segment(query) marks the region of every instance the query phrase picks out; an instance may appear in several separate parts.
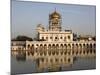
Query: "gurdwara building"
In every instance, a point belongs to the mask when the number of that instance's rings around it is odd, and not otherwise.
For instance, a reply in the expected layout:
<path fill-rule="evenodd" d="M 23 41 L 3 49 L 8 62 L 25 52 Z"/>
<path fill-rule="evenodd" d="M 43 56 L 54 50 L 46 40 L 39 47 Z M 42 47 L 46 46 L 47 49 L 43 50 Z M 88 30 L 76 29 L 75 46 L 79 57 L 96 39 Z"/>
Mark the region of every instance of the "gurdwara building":
<path fill-rule="evenodd" d="M 73 34 L 72 30 L 63 30 L 62 27 L 62 17 L 56 10 L 50 14 L 49 15 L 49 22 L 48 29 L 45 28 L 45 26 L 44 28 L 42 24 L 38 24 L 36 29 L 38 34 L 37 39 L 39 40 L 33 41 L 23 41 L 25 42 L 21 41 L 12 41 L 11 51 L 12 50 L 20 50 L 18 49 L 25 50 L 33 50 L 37 49 L 35 50 L 42 49 L 48 49 L 52 48 L 55 49 L 53 48 L 62 49 L 75 49 L 79 50 L 77 49 L 90 48 L 95 48 L 95 41 L 90 38 L 89 39 L 91 40 L 83 40 L 77 41 L 79 40 L 74 41 L 73 38 Z"/>

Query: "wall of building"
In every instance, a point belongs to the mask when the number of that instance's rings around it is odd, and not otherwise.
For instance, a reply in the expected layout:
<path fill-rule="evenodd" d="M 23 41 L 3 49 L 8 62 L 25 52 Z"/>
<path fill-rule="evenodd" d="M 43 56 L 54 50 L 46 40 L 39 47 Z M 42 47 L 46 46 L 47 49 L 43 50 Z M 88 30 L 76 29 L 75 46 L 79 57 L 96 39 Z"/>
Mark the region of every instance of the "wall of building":
<path fill-rule="evenodd" d="M 64 42 L 63 41 L 69 42 L 73 41 L 73 34 L 70 32 L 62 32 L 52 31 L 54 32 L 49 31 L 47 32 L 43 32 L 39 33 L 39 39 L 44 39 L 44 40 L 49 42 L 53 41 L 57 42 L 56 41 Z"/>

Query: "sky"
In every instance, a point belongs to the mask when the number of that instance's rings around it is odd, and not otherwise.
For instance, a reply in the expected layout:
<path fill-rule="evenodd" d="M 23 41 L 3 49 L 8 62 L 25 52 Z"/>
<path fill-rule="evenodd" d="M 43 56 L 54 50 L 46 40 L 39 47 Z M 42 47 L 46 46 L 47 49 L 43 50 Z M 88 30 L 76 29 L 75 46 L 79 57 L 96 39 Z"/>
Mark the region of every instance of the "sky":
<path fill-rule="evenodd" d="M 90 35 L 95 36 L 96 34 L 95 35 L 96 29 L 95 31 L 96 27 L 96 7 L 92 5 L 93 6 L 87 5 L 81 5 L 65 4 L 48 3 L 35 2 L 27 1 L 20 1 L 12 0 L 11 5 L 11 34 L 12 38 L 14 38 L 19 35 L 23 35 L 28 36 L 34 38 L 36 34 L 36 30 L 35 30 L 38 24 L 42 24 L 45 28 L 48 28 L 49 24 L 48 25 L 49 19 L 49 14 L 55 11 L 55 7 L 56 9 L 56 11 L 61 14 L 62 18 L 62 29 L 69 29 L 67 30 L 71 29 L 73 33 L 75 33 L 79 35 Z"/>

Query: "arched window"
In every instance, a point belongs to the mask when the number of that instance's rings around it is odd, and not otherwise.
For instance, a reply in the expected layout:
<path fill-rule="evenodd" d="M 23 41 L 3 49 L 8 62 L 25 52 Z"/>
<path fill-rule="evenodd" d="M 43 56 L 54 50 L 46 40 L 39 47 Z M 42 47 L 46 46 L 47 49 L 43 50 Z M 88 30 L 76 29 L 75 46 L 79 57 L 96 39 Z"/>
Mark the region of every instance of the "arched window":
<path fill-rule="evenodd" d="M 52 39 L 52 37 L 49 38 Z"/>
<path fill-rule="evenodd" d="M 34 45 L 33 43 L 31 48 L 34 49 Z"/>
<path fill-rule="evenodd" d="M 54 38 L 57 39 L 57 37 Z"/>
<path fill-rule="evenodd" d="M 92 48 L 92 44 L 90 44 L 90 48 Z"/>
<path fill-rule="evenodd" d="M 28 45 L 28 49 L 30 47 L 29 43 Z"/>
<path fill-rule="evenodd" d="M 74 51 L 74 43 L 72 43 L 72 48 Z"/>
<path fill-rule="evenodd" d="M 67 48 L 67 44 L 64 44 L 64 49 L 66 49 Z"/>
<path fill-rule="evenodd" d="M 70 46 L 70 44 L 67 45 Z"/>
<path fill-rule="evenodd" d="M 44 49 L 48 48 L 47 47 L 46 43 L 45 45 L 44 43 Z"/>
<path fill-rule="evenodd" d="M 62 39 L 62 37 L 59 38 Z"/>
<path fill-rule="evenodd" d="M 46 37 L 46 40 L 48 40 L 48 37 Z"/>
<path fill-rule="evenodd" d="M 76 44 L 77 49 L 78 48 L 78 44 Z"/>
<path fill-rule="evenodd" d="M 66 37 L 64 37 L 64 41 L 66 41 Z"/>
<path fill-rule="evenodd" d="M 59 46 L 60 45 L 56 44 L 56 48 L 59 48 Z"/>
<path fill-rule="evenodd" d="M 52 48 L 55 48 L 55 44 L 52 44 Z"/>
<path fill-rule="evenodd" d="M 85 44 L 83 44 L 83 48 L 85 48 Z"/>
<path fill-rule="evenodd" d="M 45 43 L 44 46 L 47 46 Z"/>
<path fill-rule="evenodd" d="M 58 41 L 58 37 L 55 37 L 55 41 Z"/>
<path fill-rule="evenodd" d="M 64 46 L 67 46 L 67 44 L 64 44 Z"/>
<path fill-rule="evenodd" d="M 51 44 L 50 45 L 49 43 L 48 48 L 51 48 Z"/>
<path fill-rule="evenodd" d="M 44 37 L 42 37 L 42 40 L 44 40 Z"/>
<path fill-rule="evenodd" d="M 68 36 L 68 39 L 70 39 L 70 36 Z"/>
<path fill-rule="evenodd" d="M 34 47 L 34 44 L 32 44 L 32 47 Z"/>
<path fill-rule="evenodd" d="M 86 46 L 88 47 L 85 48 L 89 48 L 89 47 L 88 43 Z"/>
<path fill-rule="evenodd" d="M 60 45 L 56 44 L 57 47 Z"/>
<path fill-rule="evenodd" d="M 35 45 L 38 46 L 38 44 Z"/>
<path fill-rule="evenodd" d="M 39 45 L 42 46 L 42 44 Z"/>
<path fill-rule="evenodd" d="M 61 43 L 60 48 L 63 49 L 63 44 L 62 45 Z"/>
<path fill-rule="evenodd" d="M 63 46 L 63 44 L 60 45 Z"/>

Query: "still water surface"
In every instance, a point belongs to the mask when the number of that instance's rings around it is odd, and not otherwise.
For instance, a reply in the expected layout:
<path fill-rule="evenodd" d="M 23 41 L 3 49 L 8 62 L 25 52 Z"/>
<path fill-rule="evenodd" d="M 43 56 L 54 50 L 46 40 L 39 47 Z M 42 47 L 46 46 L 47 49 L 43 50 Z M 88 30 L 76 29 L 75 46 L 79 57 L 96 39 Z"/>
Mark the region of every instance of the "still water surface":
<path fill-rule="evenodd" d="M 18 61 L 13 55 L 11 58 L 11 74 L 23 74 L 32 73 L 45 72 L 49 72 L 52 70 L 44 69 L 41 71 L 38 70 L 38 68 L 37 64 L 35 60 L 20 60 Z M 86 58 L 77 58 L 73 64 L 69 66 L 65 67 L 66 66 L 61 66 L 60 69 L 56 70 L 57 71 L 67 71 L 80 70 L 91 69 L 95 69 L 96 67 L 96 58 L 94 57 L 90 58 L 84 57 Z"/>

